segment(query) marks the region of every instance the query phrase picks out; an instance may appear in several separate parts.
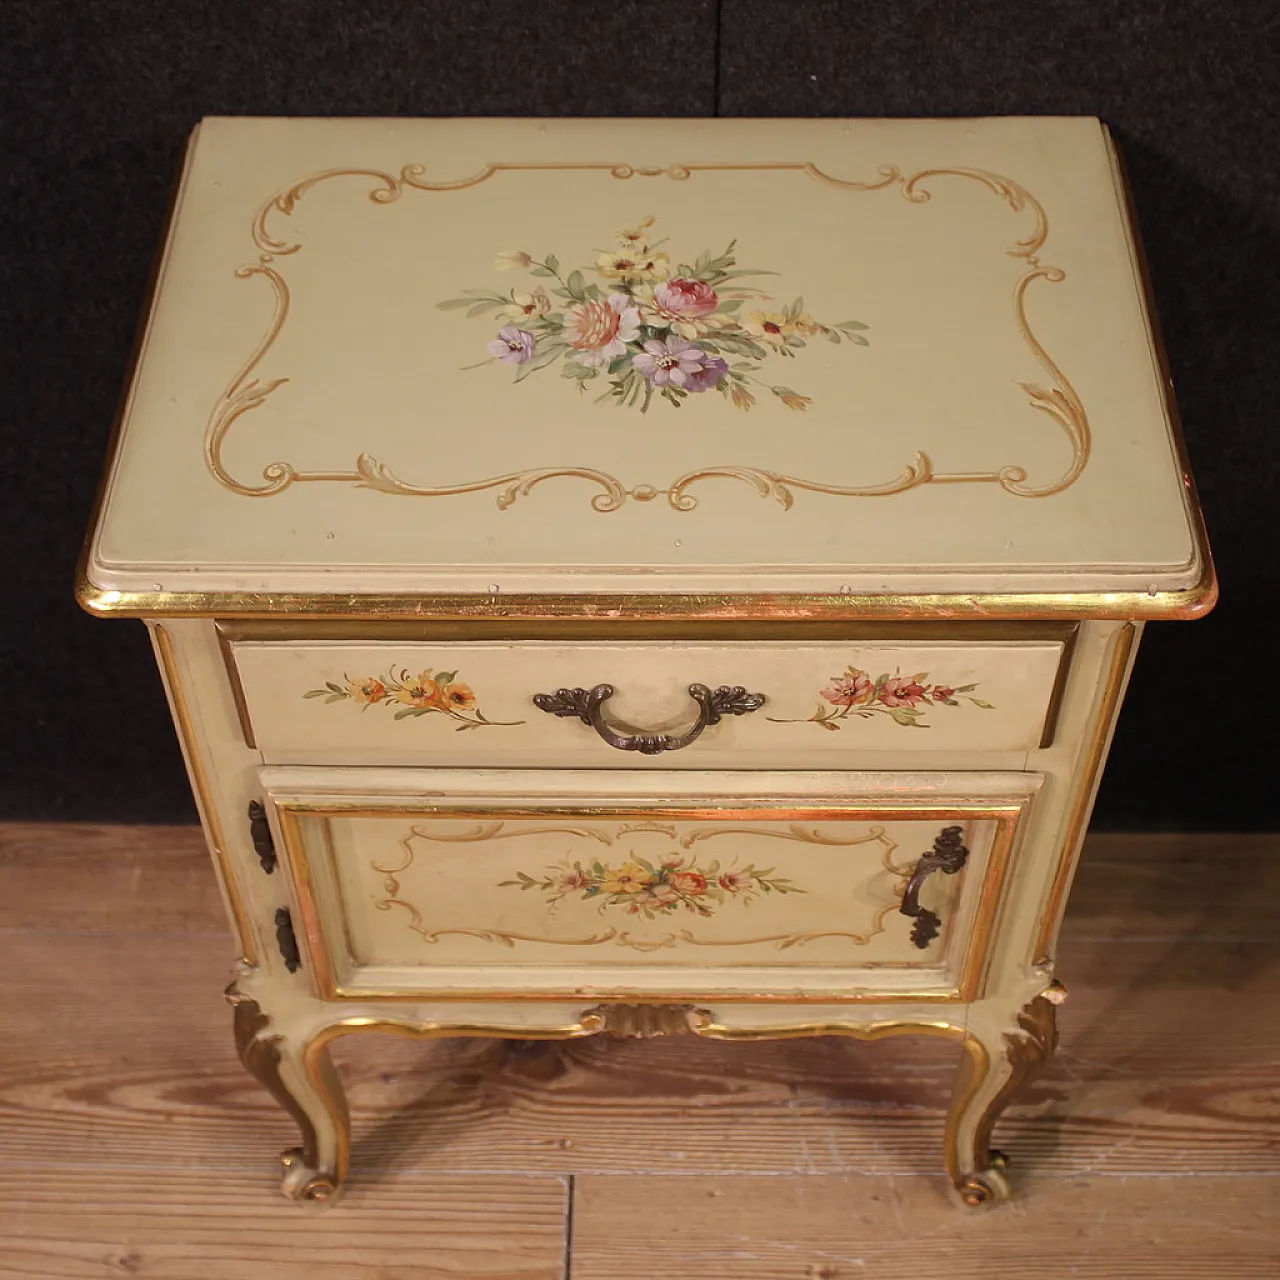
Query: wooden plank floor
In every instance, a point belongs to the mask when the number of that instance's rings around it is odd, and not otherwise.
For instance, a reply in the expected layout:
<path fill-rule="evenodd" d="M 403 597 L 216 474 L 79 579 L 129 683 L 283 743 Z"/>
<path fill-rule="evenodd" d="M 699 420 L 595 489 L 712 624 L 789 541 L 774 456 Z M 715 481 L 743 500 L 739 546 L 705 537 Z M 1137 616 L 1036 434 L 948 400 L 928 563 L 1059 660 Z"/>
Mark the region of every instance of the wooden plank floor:
<path fill-rule="evenodd" d="M 1072 995 L 1062 1014 L 1063 1046 L 1052 1069 L 1005 1118 L 997 1140 L 1013 1157 L 1016 1200 L 992 1214 L 964 1215 L 950 1206 L 939 1171 L 939 1140 L 956 1050 L 925 1038 L 866 1045 L 832 1039 L 735 1046 L 681 1038 L 643 1043 L 594 1040 L 562 1045 L 354 1038 L 340 1047 L 356 1117 L 355 1177 L 342 1205 L 319 1215 L 285 1202 L 275 1189 L 275 1152 L 295 1139 L 288 1122 L 235 1061 L 222 992 L 230 949 L 201 841 L 194 829 L 0 825 L 0 1280 L 136 1276 L 173 1280 L 840 1280 L 858 1277 L 1175 1280 L 1280 1277 L 1280 956 L 1274 923 L 1280 891 L 1280 836 L 1110 836 L 1091 839 L 1073 899 L 1059 963 Z"/>

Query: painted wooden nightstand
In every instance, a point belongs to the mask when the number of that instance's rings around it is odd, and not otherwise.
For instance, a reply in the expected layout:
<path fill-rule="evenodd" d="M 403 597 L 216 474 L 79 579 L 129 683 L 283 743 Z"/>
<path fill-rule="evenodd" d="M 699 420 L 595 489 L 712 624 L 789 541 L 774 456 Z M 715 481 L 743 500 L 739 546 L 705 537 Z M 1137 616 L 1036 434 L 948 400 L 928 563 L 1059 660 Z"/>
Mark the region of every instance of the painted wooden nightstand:
<path fill-rule="evenodd" d="M 1098 121 L 476 121 L 211 119 L 193 137 L 131 390 L 78 585 L 86 609 L 149 623 L 241 956 L 230 996 L 242 1060 L 299 1122 L 304 1141 L 286 1156 L 285 1191 L 306 1201 L 332 1199 L 348 1171 L 348 1116 L 327 1046 L 353 1031 L 544 1038 L 689 1032 L 710 1038 L 921 1033 L 954 1038 L 965 1050 L 945 1138 L 946 1169 L 964 1204 L 987 1204 L 1008 1190 L 990 1135 L 999 1110 L 1056 1044 L 1055 934 L 1143 622 L 1203 615 L 1215 601 L 1215 579 L 1173 419 L 1117 159 Z"/>

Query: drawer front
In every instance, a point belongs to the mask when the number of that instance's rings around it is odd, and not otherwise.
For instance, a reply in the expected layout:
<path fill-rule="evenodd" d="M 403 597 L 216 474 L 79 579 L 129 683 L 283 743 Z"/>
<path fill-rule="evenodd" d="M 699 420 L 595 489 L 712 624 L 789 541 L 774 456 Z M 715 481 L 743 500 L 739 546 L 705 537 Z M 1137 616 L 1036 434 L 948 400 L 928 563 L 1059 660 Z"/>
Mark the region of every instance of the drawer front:
<path fill-rule="evenodd" d="M 829 766 L 856 752 L 1027 751 L 1047 741 L 1068 640 L 1046 640 L 674 643 L 441 642 L 231 641 L 226 650 L 249 734 L 268 762 L 538 765 L 565 767 L 633 767 L 650 753 L 665 768 Z M 557 699 L 551 713 L 536 706 L 562 689 L 591 690 L 604 684 L 615 691 L 589 712 L 579 699 Z M 740 688 L 749 696 L 708 711 L 690 695 L 693 686 Z M 676 750 L 655 750 L 636 739 L 664 734 L 678 742 L 707 722 L 694 740 Z M 577 714 L 595 715 L 594 727 Z"/>
<path fill-rule="evenodd" d="M 292 883 L 307 965 L 326 998 L 639 997 L 817 1000 L 963 1000 L 976 996 L 1019 824 L 1039 780 L 1035 775 L 497 772 L 283 769 L 264 770 L 264 787 Z"/>

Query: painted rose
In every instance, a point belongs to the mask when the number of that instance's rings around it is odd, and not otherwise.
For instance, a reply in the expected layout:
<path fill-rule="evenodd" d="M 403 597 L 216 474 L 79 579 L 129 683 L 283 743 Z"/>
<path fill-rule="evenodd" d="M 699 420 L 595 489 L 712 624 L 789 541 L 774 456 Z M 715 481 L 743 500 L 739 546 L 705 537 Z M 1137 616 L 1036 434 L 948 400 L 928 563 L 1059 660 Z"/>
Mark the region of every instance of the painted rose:
<path fill-rule="evenodd" d="M 870 699 L 874 689 L 873 683 L 865 673 L 851 669 L 845 676 L 833 678 L 831 685 L 821 691 L 821 696 L 834 705 L 853 706 L 864 703 Z"/>
<path fill-rule="evenodd" d="M 627 863 L 618 868 L 607 870 L 600 887 L 602 892 L 608 894 L 638 894 L 645 890 L 654 878 L 651 873 L 634 863 Z"/>
<path fill-rule="evenodd" d="M 347 695 L 352 701 L 366 705 L 378 703 L 387 696 L 387 690 L 383 682 L 375 678 L 370 677 L 361 679 L 349 681 L 347 687 Z"/>
<path fill-rule="evenodd" d="M 888 707 L 913 707 L 928 696 L 926 689 L 910 677 L 894 676 L 885 681 L 878 692 L 878 700 Z"/>
<path fill-rule="evenodd" d="M 679 893 L 690 896 L 700 895 L 707 890 L 707 880 L 701 873 L 691 871 L 677 872 L 670 877 L 670 883 Z"/>
<path fill-rule="evenodd" d="M 684 865 L 686 861 L 686 857 L 679 853 L 673 852 L 666 855 L 662 858 L 661 865 L 667 868 L 678 868 Z"/>
<path fill-rule="evenodd" d="M 628 345 L 639 337 L 640 316 L 630 297 L 620 293 L 613 293 L 605 301 L 590 300 L 570 310 L 564 325 L 564 337 L 575 353 L 577 363 L 591 367 L 598 367 L 626 354 Z"/>
<path fill-rule="evenodd" d="M 738 892 L 750 886 L 750 878 L 742 873 L 732 871 L 723 873 L 718 878 L 717 883 L 720 888 L 727 892 Z"/>
<path fill-rule="evenodd" d="M 641 375 L 660 387 L 668 386 L 684 387 L 690 377 L 703 369 L 712 358 L 699 347 L 684 338 L 673 337 L 665 341 L 656 339 L 645 342 L 643 352 L 633 357 L 633 366 Z"/>
<path fill-rule="evenodd" d="M 455 682 L 444 685 L 440 690 L 439 696 L 441 704 L 447 709 L 453 711 L 464 711 L 472 709 L 476 702 L 476 696 L 470 686 L 462 682 Z"/>
<path fill-rule="evenodd" d="M 536 340 L 532 332 L 512 326 L 508 326 L 501 329 L 496 337 L 487 344 L 487 348 L 491 355 L 505 362 L 516 364 L 523 364 L 531 358 L 534 352 Z"/>
<path fill-rule="evenodd" d="M 396 690 L 396 700 L 409 706 L 418 707 L 438 706 L 440 702 L 440 689 L 431 672 L 427 671 L 414 678 L 409 678 Z"/>
<path fill-rule="evenodd" d="M 957 705 L 954 699 L 956 689 L 943 685 L 935 685 L 930 692 L 930 697 L 935 701 L 944 703 L 948 705 Z"/>

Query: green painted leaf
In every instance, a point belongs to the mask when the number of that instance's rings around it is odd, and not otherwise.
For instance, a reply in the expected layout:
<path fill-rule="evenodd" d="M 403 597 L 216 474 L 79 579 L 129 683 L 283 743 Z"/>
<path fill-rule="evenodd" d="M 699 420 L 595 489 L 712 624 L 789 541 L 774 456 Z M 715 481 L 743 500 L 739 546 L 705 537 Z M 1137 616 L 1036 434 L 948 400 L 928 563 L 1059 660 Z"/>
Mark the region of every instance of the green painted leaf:
<path fill-rule="evenodd" d="M 554 273 L 559 271 L 560 265 L 558 258 L 553 254 L 548 254 L 544 260 L 544 265 Z"/>
<path fill-rule="evenodd" d="M 329 691 L 326 689 L 316 689 L 307 692 L 302 695 L 304 699 L 309 699 L 328 696 Z"/>
<path fill-rule="evenodd" d="M 974 698 L 969 699 L 976 706 L 983 709 L 996 709 L 994 705 L 986 701 Z"/>

